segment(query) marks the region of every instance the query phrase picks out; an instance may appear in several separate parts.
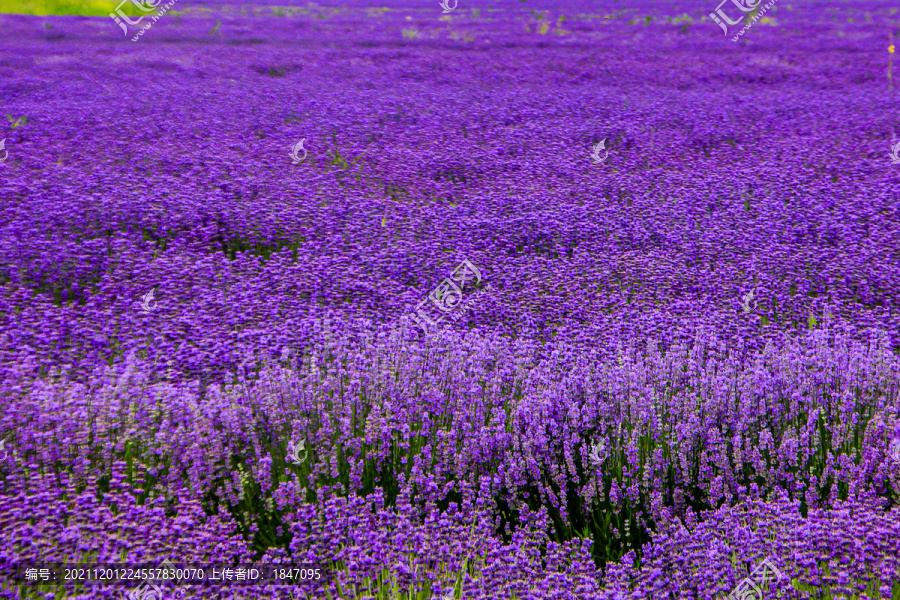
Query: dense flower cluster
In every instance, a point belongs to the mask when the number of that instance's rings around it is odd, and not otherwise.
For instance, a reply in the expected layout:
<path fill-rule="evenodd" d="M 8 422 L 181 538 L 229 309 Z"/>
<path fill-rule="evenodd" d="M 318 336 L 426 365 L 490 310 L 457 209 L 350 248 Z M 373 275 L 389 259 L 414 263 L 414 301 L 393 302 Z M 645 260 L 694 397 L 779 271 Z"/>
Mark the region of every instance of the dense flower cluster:
<path fill-rule="evenodd" d="M 716 3 L 696 0 L 670 7 L 646 0 L 602 10 L 588 0 L 560 0 L 551 10 L 508 0 L 481 6 L 462 0 L 451 14 L 405 0 L 388 9 L 351 4 L 272 7 L 214 3 L 203 10 L 175 6 L 133 45 L 110 18 L 0 16 L 0 74 L 6 157 L 0 167 L 0 571 L 33 561 L 319 562 L 329 577 L 309 585 L 245 588 L 243 598 L 708 599 L 728 595 L 760 560 L 770 558 L 787 577 L 777 583 L 782 598 L 900 598 L 900 452 L 900 259 L 900 170 L 888 157 L 897 129 L 889 45 L 890 3 L 775 5 L 734 44 L 707 17 Z M 422 333 L 408 315 L 465 258 L 481 273 L 447 329 Z M 0 575 L 0 598 L 43 598 L 56 587 L 11 586 Z M 122 588 L 67 589 L 71 598 L 121 598 Z M 192 598 L 218 598 L 219 589 L 195 587 Z M 291 160 L 290 151 L 303 138 L 304 161 Z M 602 140 L 603 161 L 590 158 Z"/>

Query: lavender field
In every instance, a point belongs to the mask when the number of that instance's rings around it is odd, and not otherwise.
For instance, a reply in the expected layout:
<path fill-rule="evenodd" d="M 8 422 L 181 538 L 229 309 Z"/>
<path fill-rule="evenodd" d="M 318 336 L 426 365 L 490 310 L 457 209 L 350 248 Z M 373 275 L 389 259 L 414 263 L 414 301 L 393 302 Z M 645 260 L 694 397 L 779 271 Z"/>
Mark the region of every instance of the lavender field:
<path fill-rule="evenodd" d="M 145 0 L 57 7 L 3 2 L 0 17 L 0 571 L 0 599 L 607 600 L 900 599 L 900 104 L 894 43 L 900 43 L 900 6 L 886 0 L 835 2 L 780 0 L 396 0 L 280 4 Z M 255 568 L 275 578 L 215 582 L 184 577 L 48 580 L 39 569 L 62 564 L 93 568 L 104 565 Z"/>

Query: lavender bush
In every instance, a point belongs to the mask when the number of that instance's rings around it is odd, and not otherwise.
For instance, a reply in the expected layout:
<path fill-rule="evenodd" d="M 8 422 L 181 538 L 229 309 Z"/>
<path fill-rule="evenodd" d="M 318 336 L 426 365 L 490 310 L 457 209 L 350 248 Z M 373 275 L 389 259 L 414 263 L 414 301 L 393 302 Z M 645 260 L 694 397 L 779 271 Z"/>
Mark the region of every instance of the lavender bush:
<path fill-rule="evenodd" d="M 900 356 L 899 168 L 888 155 L 898 140 L 892 68 L 898 20 L 889 2 L 775 4 L 734 43 L 708 18 L 716 3 L 607 3 L 463 2 L 450 13 L 409 0 L 392 6 L 180 4 L 133 42 L 111 18 L 0 14 L 0 88 L 6 157 L 0 164 L 0 496 L 0 598 L 122 598 L 128 587 L 13 581 L 14 569 L 42 562 L 151 562 L 321 565 L 327 576 L 301 585 L 179 586 L 190 598 L 547 599 L 725 598 L 766 559 L 784 576 L 752 597 L 900 599 Z M 466 258 L 482 274 L 446 327 L 419 330 L 409 315 Z M 302 138 L 308 155 L 300 162 L 288 154 Z"/>

